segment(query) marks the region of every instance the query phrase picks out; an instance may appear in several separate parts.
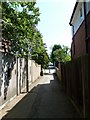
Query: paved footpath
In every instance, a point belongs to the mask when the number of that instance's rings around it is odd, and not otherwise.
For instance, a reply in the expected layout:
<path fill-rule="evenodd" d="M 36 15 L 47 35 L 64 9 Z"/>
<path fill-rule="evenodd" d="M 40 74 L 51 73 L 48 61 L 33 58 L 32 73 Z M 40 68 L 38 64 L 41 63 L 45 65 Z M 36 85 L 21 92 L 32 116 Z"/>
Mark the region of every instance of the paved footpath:
<path fill-rule="evenodd" d="M 65 94 L 61 85 L 59 81 L 58 81 L 56 76 L 52 74 L 53 75 L 45 75 L 37 80 L 37 81 L 30 85 L 30 89 L 29 93 L 24 93 L 21 95 L 17 97 L 6 106 L 0 113 L 1 115 L 2 113 L 2 120 L 5 118 L 79 118 L 79 115 L 68 98 Z"/>

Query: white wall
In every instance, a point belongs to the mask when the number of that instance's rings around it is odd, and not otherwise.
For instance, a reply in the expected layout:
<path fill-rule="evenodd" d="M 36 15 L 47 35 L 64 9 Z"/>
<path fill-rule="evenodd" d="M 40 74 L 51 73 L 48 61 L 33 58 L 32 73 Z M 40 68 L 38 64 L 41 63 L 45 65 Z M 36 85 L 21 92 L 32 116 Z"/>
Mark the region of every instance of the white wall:
<path fill-rule="evenodd" d="M 90 1 L 88 2 L 86 2 L 86 14 L 87 12 L 87 15 L 90 10 Z"/>
<path fill-rule="evenodd" d="M 80 2 L 77 7 L 77 8 L 73 17 L 72 24 L 74 27 L 74 35 L 78 29 L 83 21 L 84 19 L 84 4 L 81 2 Z M 80 15 L 80 10 L 82 7 L 82 18 Z"/>
<path fill-rule="evenodd" d="M 3 83 L 2 74 L 2 52 L 0 50 L 0 104 L 2 104 L 2 98 L 3 94 L 2 96 L 3 92 L 3 88 L 2 90 Z"/>
<path fill-rule="evenodd" d="M 2 83 L 2 79 L 1 81 L 2 77 L 2 53 L 0 51 L 0 87 Z"/>
<path fill-rule="evenodd" d="M 11 99 L 18 94 L 19 96 L 20 92 L 23 92 L 23 90 L 26 91 L 26 62 L 24 58 L 21 59 L 21 61 L 19 57 L 17 62 L 16 60 L 14 63 L 13 60 L 13 57 L 12 56 L 8 56 L 4 57 L 4 61 L 2 64 L 2 55 L 0 52 L 0 76 L 3 73 L 3 74 L 2 80 L 0 77 L 0 93 L 1 91 L 0 98 L 0 110 L 4 104 L 5 104 Z M 32 60 L 28 60 L 28 78 L 29 84 L 33 82 L 39 78 L 40 76 L 40 74 L 41 66 L 36 63 L 34 63 L 36 62 Z M 11 64 L 13 61 L 13 66 L 12 72 L 10 73 L 12 73 L 10 79 L 7 79 L 5 78 L 6 74 L 7 63 L 8 61 L 10 65 Z M 7 86 L 6 81 L 6 80 L 10 82 L 9 83 Z M 4 99 L 5 95 L 5 89 L 6 91 L 6 99 Z M 18 74 L 18 81 L 17 78 L 17 72 Z M 2 71 L 2 66 L 3 68 L 3 72 Z M 20 66 L 21 64 L 21 68 Z M 17 67 L 18 65 L 18 69 Z"/>
<path fill-rule="evenodd" d="M 28 79 L 30 85 L 31 83 L 31 60 L 28 60 Z"/>
<path fill-rule="evenodd" d="M 34 63 L 36 62 L 32 60 L 31 63 L 31 81 L 33 82 L 39 78 L 40 77 L 41 67 L 41 66 L 36 63 Z"/>
<path fill-rule="evenodd" d="M 0 62 L 0 67 L 1 71 L 0 69 L 0 74 L 2 74 L 2 78 L 0 80 L 1 85 L 0 86 L 1 87 L 0 90 L 1 93 L 0 98 L 0 108 L 3 107 L 1 106 L 5 104 L 3 103 L 6 103 L 15 96 L 16 96 L 16 64 L 12 56 L 6 55 L 8 56 L 4 56 L 3 52 L 2 54 L 2 62 Z M 6 73 L 7 67 L 7 63 L 6 65 L 7 61 L 9 64 L 9 68 L 12 62 L 12 66 L 11 69 L 12 69 L 10 73 L 11 73 L 11 77 L 9 79 L 6 77 L 4 77 L 8 75 L 6 74 L 7 72 Z M 1 57 L 1 52 L 0 55 Z"/>

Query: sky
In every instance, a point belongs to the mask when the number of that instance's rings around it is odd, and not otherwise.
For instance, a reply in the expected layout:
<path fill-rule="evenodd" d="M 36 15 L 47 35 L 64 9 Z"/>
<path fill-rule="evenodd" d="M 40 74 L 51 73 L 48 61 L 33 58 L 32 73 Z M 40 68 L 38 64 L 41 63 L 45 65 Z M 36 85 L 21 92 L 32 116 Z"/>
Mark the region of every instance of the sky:
<path fill-rule="evenodd" d="M 72 13 L 76 2 L 76 0 L 37 0 L 37 5 L 35 6 L 39 7 L 40 13 L 41 13 L 40 16 L 40 21 L 37 27 L 40 31 L 43 37 L 43 42 L 46 43 L 47 47 L 47 51 L 49 55 L 51 51 L 54 44 L 66 45 L 67 46 L 70 48 L 71 46 L 72 37 L 71 26 L 69 24 Z"/>

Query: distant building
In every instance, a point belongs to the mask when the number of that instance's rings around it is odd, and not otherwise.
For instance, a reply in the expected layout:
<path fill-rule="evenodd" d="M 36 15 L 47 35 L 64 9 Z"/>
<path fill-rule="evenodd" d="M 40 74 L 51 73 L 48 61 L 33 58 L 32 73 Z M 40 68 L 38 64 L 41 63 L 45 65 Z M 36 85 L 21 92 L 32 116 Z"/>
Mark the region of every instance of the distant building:
<path fill-rule="evenodd" d="M 85 53 L 90 53 L 90 1 L 86 2 L 79 2 L 79 0 L 76 2 L 74 9 L 73 8 L 73 12 L 70 20 L 70 23 L 69 23 L 72 28 L 72 38 L 71 49 L 71 53 L 72 59 L 74 59 L 78 57 L 87 54 Z"/>

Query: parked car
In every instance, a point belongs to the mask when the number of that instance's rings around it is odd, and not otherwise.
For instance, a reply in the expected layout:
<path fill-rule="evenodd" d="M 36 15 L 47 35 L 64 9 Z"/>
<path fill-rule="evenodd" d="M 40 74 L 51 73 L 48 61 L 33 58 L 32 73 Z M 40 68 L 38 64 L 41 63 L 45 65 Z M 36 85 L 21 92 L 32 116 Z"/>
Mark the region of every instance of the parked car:
<path fill-rule="evenodd" d="M 55 69 L 54 65 L 50 64 L 48 68 L 49 69 Z"/>

